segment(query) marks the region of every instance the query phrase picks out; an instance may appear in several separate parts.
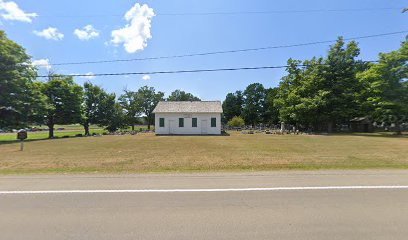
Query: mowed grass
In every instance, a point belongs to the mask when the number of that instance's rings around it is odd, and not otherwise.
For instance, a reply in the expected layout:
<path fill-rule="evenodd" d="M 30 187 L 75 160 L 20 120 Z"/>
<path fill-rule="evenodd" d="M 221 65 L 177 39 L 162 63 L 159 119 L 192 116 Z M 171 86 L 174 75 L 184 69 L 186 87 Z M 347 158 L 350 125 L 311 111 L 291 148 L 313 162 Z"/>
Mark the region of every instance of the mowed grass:
<path fill-rule="evenodd" d="M 159 136 L 149 133 L 134 135 L 89 137 L 46 140 L 26 142 L 24 152 L 19 151 L 19 143 L 0 144 L 0 173 L 51 173 L 132 172 L 138 173 L 147 172 L 206 171 L 250 171 L 288 169 L 333 169 L 390 168 L 408 168 L 408 138 L 401 138 L 389 136 L 373 135 L 364 136 L 342 135 L 321 136 L 317 135 L 267 135 L 263 134 L 247 135 L 234 132 L 229 136 Z"/>
<path fill-rule="evenodd" d="M 61 138 L 65 136 L 72 137 L 73 137 L 78 134 L 84 134 L 84 130 L 55 130 L 54 135 L 55 138 Z M 26 141 L 35 140 L 47 139 L 49 134 L 48 131 L 39 131 L 35 132 L 28 132 L 27 138 Z M 17 138 L 17 133 L 3 133 L 1 134 L 0 135 L 0 144 L 2 143 L 18 141 Z M 90 134 L 94 133 L 101 134 L 106 131 L 102 129 L 90 129 Z"/>
<path fill-rule="evenodd" d="M 70 125 L 55 125 L 54 136 L 56 138 L 61 138 L 65 136 L 71 137 L 75 137 L 75 135 L 80 134 L 84 134 L 84 130 L 82 125 L 77 124 Z M 37 140 L 43 140 L 48 138 L 48 131 L 43 130 L 45 131 L 28 132 L 28 136 L 26 141 Z M 17 142 L 17 133 L 0 133 L 0 144 L 4 143 Z M 97 134 L 101 134 L 107 131 L 100 127 L 95 125 L 91 125 L 89 129 L 90 134 L 96 133 Z M 146 130 L 148 126 L 140 125 L 136 125 L 134 130 L 140 130 L 140 128 Z M 34 126 L 40 128 L 48 128 L 43 126 Z M 131 129 L 130 127 L 124 130 L 130 131 Z M 64 128 L 64 130 L 56 130 L 59 128 Z M 151 128 L 154 129 L 154 127 Z"/>

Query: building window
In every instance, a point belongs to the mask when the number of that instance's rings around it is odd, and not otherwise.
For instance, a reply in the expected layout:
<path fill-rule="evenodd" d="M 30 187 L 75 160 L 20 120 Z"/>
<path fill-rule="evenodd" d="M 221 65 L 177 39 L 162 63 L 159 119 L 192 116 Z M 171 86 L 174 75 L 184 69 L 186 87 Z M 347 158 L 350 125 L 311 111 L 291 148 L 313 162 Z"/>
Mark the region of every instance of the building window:
<path fill-rule="evenodd" d="M 192 118 L 192 127 L 197 127 L 197 118 Z"/>
<path fill-rule="evenodd" d="M 159 127 L 165 127 L 165 119 L 164 118 L 160 118 L 159 121 Z"/>
<path fill-rule="evenodd" d="M 179 127 L 184 127 L 184 118 L 179 118 Z"/>
<path fill-rule="evenodd" d="M 216 127 L 216 118 L 211 118 L 211 127 Z"/>

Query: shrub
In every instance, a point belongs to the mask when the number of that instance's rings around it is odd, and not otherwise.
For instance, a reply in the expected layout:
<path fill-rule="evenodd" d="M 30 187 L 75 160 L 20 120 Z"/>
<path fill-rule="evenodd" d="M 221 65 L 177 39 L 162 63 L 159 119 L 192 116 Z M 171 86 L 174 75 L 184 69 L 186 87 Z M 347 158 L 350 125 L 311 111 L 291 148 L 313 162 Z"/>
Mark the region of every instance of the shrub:
<path fill-rule="evenodd" d="M 245 122 L 243 118 L 238 116 L 233 117 L 229 122 L 228 120 L 228 125 L 232 127 L 241 127 L 245 125 Z"/>

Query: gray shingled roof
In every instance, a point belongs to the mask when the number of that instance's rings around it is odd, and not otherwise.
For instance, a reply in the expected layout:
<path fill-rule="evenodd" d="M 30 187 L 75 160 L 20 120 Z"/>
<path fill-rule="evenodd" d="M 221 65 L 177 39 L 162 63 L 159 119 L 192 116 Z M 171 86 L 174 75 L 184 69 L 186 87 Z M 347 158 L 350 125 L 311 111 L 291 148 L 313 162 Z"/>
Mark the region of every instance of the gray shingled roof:
<path fill-rule="evenodd" d="M 153 112 L 156 113 L 221 113 L 223 112 L 221 102 L 219 101 L 160 101 L 157 105 Z"/>

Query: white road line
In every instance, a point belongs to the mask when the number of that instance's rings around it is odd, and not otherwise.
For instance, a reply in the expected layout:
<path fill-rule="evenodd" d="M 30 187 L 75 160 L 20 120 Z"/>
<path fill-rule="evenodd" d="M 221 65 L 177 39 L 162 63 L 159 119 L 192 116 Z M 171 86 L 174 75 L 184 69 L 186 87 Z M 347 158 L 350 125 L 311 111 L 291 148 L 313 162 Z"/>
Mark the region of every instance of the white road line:
<path fill-rule="evenodd" d="M 190 192 L 234 192 L 257 191 L 293 191 L 316 190 L 352 190 L 383 189 L 408 189 L 408 185 L 396 185 L 392 186 L 319 186 L 297 187 L 281 187 L 259 188 L 235 188 L 195 189 L 128 189 L 106 190 L 103 189 L 99 190 L 35 190 L 29 191 L 25 190 L 19 191 L 0 191 L 0 195 L 30 194 L 60 194 L 83 193 L 167 193 Z"/>

